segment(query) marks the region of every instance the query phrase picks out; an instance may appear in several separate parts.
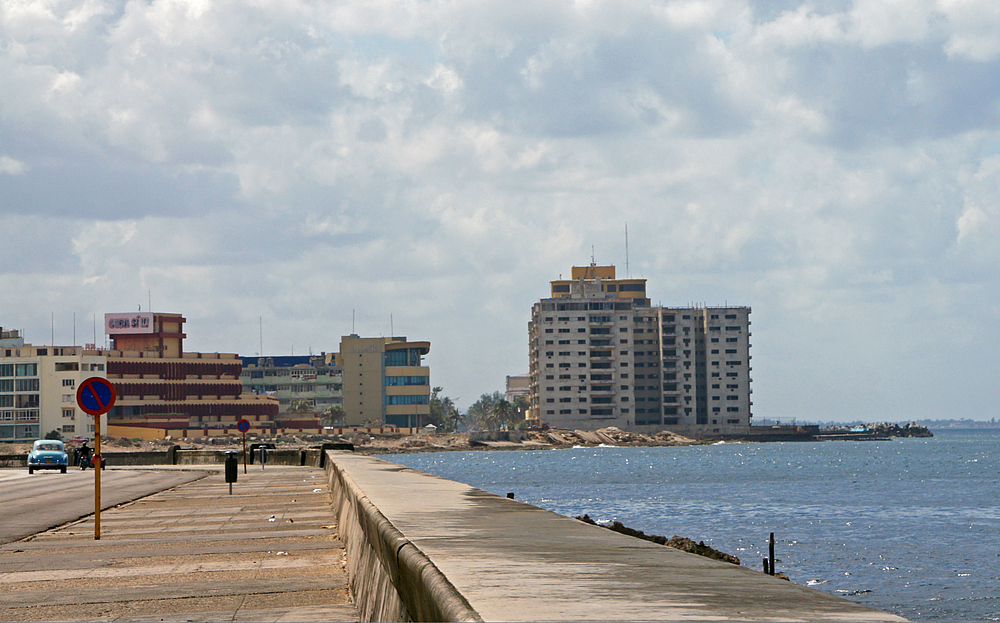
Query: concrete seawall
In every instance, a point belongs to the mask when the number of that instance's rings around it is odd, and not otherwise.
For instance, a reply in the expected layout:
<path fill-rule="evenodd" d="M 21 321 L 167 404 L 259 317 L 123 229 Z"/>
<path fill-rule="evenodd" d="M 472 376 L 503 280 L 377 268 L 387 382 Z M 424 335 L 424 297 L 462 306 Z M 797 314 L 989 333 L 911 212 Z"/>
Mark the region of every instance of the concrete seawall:
<path fill-rule="evenodd" d="M 350 584 L 362 621 L 471 621 L 602 620 L 689 621 L 901 621 L 905 619 L 747 569 L 635 539 L 470 487 L 371 457 L 330 450 L 325 465 L 347 555 Z"/>

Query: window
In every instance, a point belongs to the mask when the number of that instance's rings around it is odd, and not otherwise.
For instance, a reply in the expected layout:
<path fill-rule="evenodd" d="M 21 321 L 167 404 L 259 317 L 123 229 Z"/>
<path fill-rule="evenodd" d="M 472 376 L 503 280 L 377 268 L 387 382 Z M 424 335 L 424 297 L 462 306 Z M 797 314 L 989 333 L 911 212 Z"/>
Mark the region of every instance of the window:
<path fill-rule="evenodd" d="M 547 398 L 546 401 L 548 403 L 554 403 L 554 398 Z"/>
<path fill-rule="evenodd" d="M 550 391 L 555 391 L 555 390 L 554 386 L 548 386 L 550 387 L 546 387 L 546 391 L 552 392 Z"/>
<path fill-rule="evenodd" d="M 547 328 L 543 331 L 548 334 L 549 333 L 553 333 L 553 329 L 551 328 Z"/>
<path fill-rule="evenodd" d="M 559 340 L 558 343 L 560 345 L 568 345 L 570 342 L 570 340 Z"/>
<path fill-rule="evenodd" d="M 62 431 L 60 432 L 67 433 L 75 433 L 75 425 L 62 425 Z"/>
<path fill-rule="evenodd" d="M 726 361 L 726 365 L 733 366 L 737 366 L 741 365 L 742 362 L 738 360 L 729 360 L 731 361 Z"/>
<path fill-rule="evenodd" d="M 15 386 L 17 391 L 39 391 L 40 383 L 39 379 L 35 378 L 30 378 L 26 379 L 17 379 Z"/>
<path fill-rule="evenodd" d="M 73 409 L 64 409 L 66 408 L 62 409 L 62 417 L 71 419 L 75 419 L 75 410 Z"/>
<path fill-rule="evenodd" d="M 547 380 L 553 380 L 554 376 L 555 375 L 546 375 L 545 378 Z"/>
<path fill-rule="evenodd" d="M 738 338 L 734 337 L 727 337 L 726 340 L 727 343 L 733 343 L 738 342 Z"/>
<path fill-rule="evenodd" d="M 560 333 L 569 333 L 571 329 L 567 328 L 561 328 L 557 331 Z"/>
<path fill-rule="evenodd" d="M 563 397 L 559 399 L 560 404 L 561 403 L 566 403 L 571 402 L 572 399 L 569 397 Z"/>

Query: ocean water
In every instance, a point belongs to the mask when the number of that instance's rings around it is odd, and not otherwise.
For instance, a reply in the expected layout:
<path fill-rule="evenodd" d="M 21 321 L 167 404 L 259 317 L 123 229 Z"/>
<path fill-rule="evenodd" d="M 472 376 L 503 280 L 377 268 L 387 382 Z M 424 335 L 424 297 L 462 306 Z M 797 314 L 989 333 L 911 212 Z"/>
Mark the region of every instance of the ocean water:
<path fill-rule="evenodd" d="M 608 447 L 534 451 L 448 452 L 383 456 L 389 460 L 502 495 L 512 491 L 517 499 L 570 517 L 586 513 L 598 521 L 617 521 L 650 534 L 685 536 L 738 556 L 744 565 L 760 570 L 770 531 L 776 534 L 776 568 L 794 581 L 917 621 L 999 621 L 1000 613 L 1000 430 L 976 431 L 936 431 L 935 438 L 861 442 L 719 444 L 708 446 L 643 448 Z"/>

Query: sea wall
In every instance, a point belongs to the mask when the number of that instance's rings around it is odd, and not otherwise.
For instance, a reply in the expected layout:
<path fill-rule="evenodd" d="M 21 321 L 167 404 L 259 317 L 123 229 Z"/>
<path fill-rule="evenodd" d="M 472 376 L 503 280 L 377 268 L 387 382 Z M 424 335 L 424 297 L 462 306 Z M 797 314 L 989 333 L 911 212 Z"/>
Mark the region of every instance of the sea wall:
<path fill-rule="evenodd" d="M 343 453 L 331 451 L 325 462 L 329 484 L 338 518 L 339 531 L 347 552 L 347 569 L 351 590 L 362 621 L 483 621 L 469 604 L 433 563 L 400 532 L 377 508 L 333 455 Z"/>
<path fill-rule="evenodd" d="M 627 536 L 510 499 L 364 455 L 329 450 L 325 463 L 341 537 L 345 544 L 350 587 L 362 621 L 536 621 L 635 620 L 658 621 L 699 620 L 734 621 L 903 621 L 898 617 L 746 568 Z"/>

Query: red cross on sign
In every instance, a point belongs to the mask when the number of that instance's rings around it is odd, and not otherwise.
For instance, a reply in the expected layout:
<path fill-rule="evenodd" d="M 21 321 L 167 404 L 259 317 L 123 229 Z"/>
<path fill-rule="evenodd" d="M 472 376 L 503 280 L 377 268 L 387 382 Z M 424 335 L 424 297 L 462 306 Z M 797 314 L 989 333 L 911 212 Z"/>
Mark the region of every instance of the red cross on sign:
<path fill-rule="evenodd" d="M 101 377 L 91 377 L 82 382 L 77 391 L 77 404 L 84 412 L 95 416 L 107 413 L 114 405 L 116 398 L 116 392 L 111 382 Z"/>

